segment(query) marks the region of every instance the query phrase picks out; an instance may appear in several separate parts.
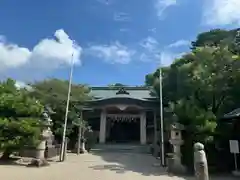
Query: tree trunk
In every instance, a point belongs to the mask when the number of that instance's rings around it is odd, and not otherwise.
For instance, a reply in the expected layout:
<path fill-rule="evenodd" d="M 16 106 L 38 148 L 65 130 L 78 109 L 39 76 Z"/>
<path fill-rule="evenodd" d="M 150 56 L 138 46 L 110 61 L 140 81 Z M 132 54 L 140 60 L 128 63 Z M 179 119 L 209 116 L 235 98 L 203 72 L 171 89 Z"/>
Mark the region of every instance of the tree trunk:
<path fill-rule="evenodd" d="M 1 155 L 1 160 L 9 160 L 10 158 L 10 154 L 11 156 L 12 152 L 8 150 L 5 150 L 2 156 Z"/>

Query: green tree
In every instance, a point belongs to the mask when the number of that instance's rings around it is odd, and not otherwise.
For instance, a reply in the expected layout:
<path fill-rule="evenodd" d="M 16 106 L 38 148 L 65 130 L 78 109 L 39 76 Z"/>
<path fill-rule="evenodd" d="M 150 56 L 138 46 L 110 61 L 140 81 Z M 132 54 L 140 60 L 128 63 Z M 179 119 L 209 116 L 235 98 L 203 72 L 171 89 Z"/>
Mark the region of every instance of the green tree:
<path fill-rule="evenodd" d="M 178 116 L 180 123 L 185 125 L 186 129 L 184 137 L 185 143 L 183 149 L 184 157 L 188 157 L 184 162 L 190 166 L 192 163 L 192 157 L 189 156 L 189 152 L 192 148 L 193 142 L 198 141 L 202 142 L 206 144 L 212 143 L 215 132 L 217 118 L 220 117 L 238 104 L 239 104 L 240 97 L 236 89 L 239 89 L 239 84 L 240 78 L 239 74 L 240 70 L 240 58 L 231 51 L 228 46 L 213 46 L 197 47 L 190 53 L 185 55 L 180 58 L 175 60 L 171 66 L 163 69 L 163 84 L 164 104 L 169 104 L 168 109 Z M 146 76 L 146 84 L 154 86 L 155 92 L 159 92 L 159 69 L 154 73 Z"/>
<path fill-rule="evenodd" d="M 66 81 L 58 79 L 49 79 L 47 80 L 41 81 L 31 84 L 32 89 L 33 89 L 30 93 L 30 95 L 36 98 L 42 103 L 46 105 L 49 105 L 55 113 L 51 116 L 51 117 L 53 121 L 53 131 L 57 140 L 61 142 L 61 137 L 63 132 L 63 128 L 66 108 L 67 95 L 68 91 L 68 81 Z M 86 100 L 90 99 L 90 96 L 88 96 L 89 90 L 89 88 L 84 85 L 72 84 L 70 97 L 70 101 L 68 117 L 67 135 L 69 136 L 72 133 L 74 133 L 73 128 L 73 122 L 80 111 L 80 109 L 78 110 L 75 108 L 79 105 L 82 105 Z M 77 136 L 76 134 L 73 136 Z"/>
<path fill-rule="evenodd" d="M 36 145 L 40 137 L 41 131 L 41 123 L 40 118 L 43 110 L 43 106 L 35 99 L 29 97 L 25 89 L 18 90 L 15 85 L 15 81 L 9 79 L 0 83 L 0 150 L 4 151 L 2 158 L 4 159 L 8 159 L 12 152 L 19 150 L 26 145 Z"/>
<path fill-rule="evenodd" d="M 198 47 L 211 46 L 215 46 L 223 45 L 228 46 L 233 53 L 238 54 L 240 53 L 240 45 L 239 30 L 240 30 L 239 28 L 237 29 L 230 30 L 214 29 L 207 32 L 200 33 L 197 37 L 196 41 L 193 41 L 192 44 L 192 49 L 196 49 Z"/>

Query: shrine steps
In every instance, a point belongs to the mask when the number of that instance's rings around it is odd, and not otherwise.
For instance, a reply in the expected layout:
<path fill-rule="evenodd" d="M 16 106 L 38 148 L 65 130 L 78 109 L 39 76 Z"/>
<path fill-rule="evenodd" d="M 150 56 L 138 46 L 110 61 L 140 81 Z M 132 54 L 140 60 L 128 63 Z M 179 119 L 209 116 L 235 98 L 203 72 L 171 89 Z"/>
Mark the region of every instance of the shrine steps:
<path fill-rule="evenodd" d="M 96 144 L 93 149 L 90 150 L 93 152 L 115 152 L 132 153 L 142 153 L 146 154 L 150 153 L 150 149 L 148 145 L 131 144 Z"/>

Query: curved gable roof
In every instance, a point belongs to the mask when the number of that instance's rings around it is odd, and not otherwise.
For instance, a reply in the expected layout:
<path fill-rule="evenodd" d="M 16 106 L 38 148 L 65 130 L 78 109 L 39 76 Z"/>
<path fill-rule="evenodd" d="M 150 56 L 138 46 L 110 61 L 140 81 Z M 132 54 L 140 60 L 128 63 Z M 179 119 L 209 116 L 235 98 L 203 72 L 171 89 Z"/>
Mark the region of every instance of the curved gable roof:
<path fill-rule="evenodd" d="M 92 87 L 90 93 L 90 94 L 94 99 L 92 100 L 99 100 L 117 98 L 130 98 L 140 100 L 145 100 L 154 99 L 156 98 L 151 95 L 151 89 L 148 87 Z"/>

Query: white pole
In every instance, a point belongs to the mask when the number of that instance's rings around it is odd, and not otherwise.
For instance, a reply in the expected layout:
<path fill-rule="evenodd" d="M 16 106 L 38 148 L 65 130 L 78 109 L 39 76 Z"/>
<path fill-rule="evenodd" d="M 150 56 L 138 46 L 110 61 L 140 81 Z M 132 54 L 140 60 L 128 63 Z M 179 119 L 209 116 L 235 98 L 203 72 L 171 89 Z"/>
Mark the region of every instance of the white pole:
<path fill-rule="evenodd" d="M 60 157 L 60 162 L 64 160 L 65 151 L 64 149 L 66 148 L 64 148 L 66 140 L 66 136 L 67 124 L 68 118 L 69 104 L 71 91 L 72 81 L 73 71 L 74 63 L 74 59 L 73 57 L 74 53 L 72 53 L 71 62 L 71 66 L 69 80 L 69 85 L 68 90 L 67 101 L 66 108 L 65 117 L 64 126 L 62 139 L 62 143 Z"/>
<path fill-rule="evenodd" d="M 165 156 L 164 141 L 164 126 L 163 122 L 164 124 L 163 119 L 163 102 L 162 87 L 162 71 L 161 60 L 160 58 L 160 63 L 159 76 L 159 80 L 160 96 L 159 94 L 160 102 L 160 123 L 161 131 L 160 129 L 161 133 L 161 157 L 162 155 L 161 160 L 162 166 L 165 166 Z"/>

